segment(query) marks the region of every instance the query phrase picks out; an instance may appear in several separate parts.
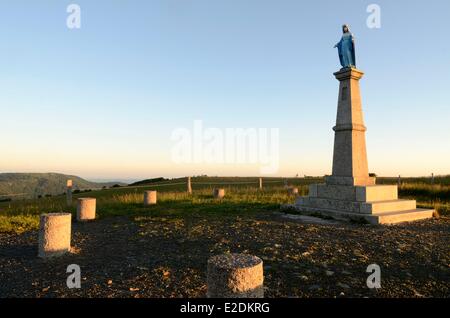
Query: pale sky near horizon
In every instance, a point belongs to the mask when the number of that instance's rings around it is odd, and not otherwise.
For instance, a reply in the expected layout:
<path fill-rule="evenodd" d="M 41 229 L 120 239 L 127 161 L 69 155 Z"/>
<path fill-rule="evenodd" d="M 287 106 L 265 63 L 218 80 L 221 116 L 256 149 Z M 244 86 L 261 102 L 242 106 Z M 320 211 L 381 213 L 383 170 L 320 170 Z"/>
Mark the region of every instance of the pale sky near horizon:
<path fill-rule="evenodd" d="M 338 89 L 338 83 L 332 74 L 340 68 L 337 52 L 332 46 L 340 39 L 342 23 L 349 23 L 356 40 L 357 67 L 366 73 L 360 84 L 367 134 L 369 170 L 380 176 L 450 174 L 450 2 L 446 0 L 414 1 L 371 1 L 223 0 L 176 0 L 130 1 L 44 0 L 40 1 L 0 0 L 0 58 L 1 64 L 0 89 L 1 135 L 0 172 L 57 172 L 77 175 L 90 179 L 137 179 L 161 176 L 172 177 L 190 175 L 259 175 L 259 166 L 254 164 L 176 164 L 171 157 L 173 131 L 183 127 L 192 130 L 195 120 L 202 120 L 204 126 L 214 128 L 280 128 L 279 170 L 274 176 L 321 175 L 331 173 L 333 141 Z M 68 30 L 66 8 L 71 2 L 81 6 L 81 29 Z M 367 28 L 367 6 L 374 3 L 381 7 L 381 29 Z"/>

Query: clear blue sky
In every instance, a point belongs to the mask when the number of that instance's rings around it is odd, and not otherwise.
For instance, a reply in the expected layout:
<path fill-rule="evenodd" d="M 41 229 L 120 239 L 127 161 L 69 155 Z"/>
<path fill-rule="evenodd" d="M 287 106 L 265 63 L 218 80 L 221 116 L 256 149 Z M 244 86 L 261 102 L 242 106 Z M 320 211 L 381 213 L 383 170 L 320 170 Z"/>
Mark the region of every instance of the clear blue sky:
<path fill-rule="evenodd" d="M 101 0 L 47 1 L 1 0 L 0 5 L 0 50 L 1 72 L 0 80 L 1 140 L 0 172 L 21 171 L 72 173 L 93 179 L 136 179 L 155 176 L 178 176 L 203 173 L 211 175 L 258 175 L 258 170 L 252 165 L 176 165 L 171 160 L 171 132 L 178 127 L 191 128 L 194 120 L 201 119 L 207 127 L 280 128 L 280 175 L 321 175 L 330 173 L 338 83 L 331 74 L 340 68 L 334 44 L 340 39 L 342 23 L 349 23 L 356 38 L 358 68 L 365 72 L 361 87 L 367 131 L 367 142 L 370 170 L 380 175 L 421 175 L 450 173 L 450 1 L 358 1 L 238 0 L 173 0 L 127 1 Z M 66 27 L 66 6 L 75 2 L 81 6 L 81 30 L 71 30 Z M 381 29 L 368 29 L 366 7 L 373 2 L 381 6 Z"/>

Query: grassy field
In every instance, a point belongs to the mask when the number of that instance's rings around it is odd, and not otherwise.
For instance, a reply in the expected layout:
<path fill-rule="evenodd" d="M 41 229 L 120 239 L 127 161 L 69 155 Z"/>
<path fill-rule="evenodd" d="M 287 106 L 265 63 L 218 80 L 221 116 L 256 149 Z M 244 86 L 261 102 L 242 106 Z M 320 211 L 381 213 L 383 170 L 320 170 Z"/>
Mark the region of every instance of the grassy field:
<path fill-rule="evenodd" d="M 196 177 L 192 179 L 193 195 L 186 195 L 186 179 L 176 179 L 156 183 L 146 186 L 124 187 L 100 190 L 74 194 L 72 207 L 67 207 L 65 196 L 7 202 L 0 203 L 0 232 L 13 232 L 20 233 L 37 228 L 39 223 L 39 215 L 43 213 L 67 211 L 76 214 L 76 197 L 97 197 L 97 214 L 100 219 L 109 216 L 136 216 L 157 215 L 161 216 L 172 215 L 233 214 L 250 213 L 264 211 L 277 210 L 281 204 L 294 203 L 294 198 L 288 195 L 284 187 L 284 178 L 264 178 L 264 188 L 261 192 L 258 188 L 258 178 L 244 177 Z M 435 184 L 430 184 L 427 179 L 408 179 L 402 178 L 402 184 L 399 188 L 399 195 L 403 198 L 417 199 L 418 207 L 429 208 L 434 208 L 442 215 L 450 214 L 450 178 L 435 179 Z M 308 195 L 308 184 L 322 182 L 322 178 L 290 178 L 287 184 L 298 186 L 300 195 Z M 142 206 L 143 194 L 145 190 L 158 190 L 158 205 L 148 208 Z M 211 195 L 212 189 L 219 186 L 226 189 L 226 198 L 219 202 L 214 200 Z M 396 183 L 396 178 L 379 178 L 377 183 Z M 437 180 L 443 183 L 436 184 Z"/>

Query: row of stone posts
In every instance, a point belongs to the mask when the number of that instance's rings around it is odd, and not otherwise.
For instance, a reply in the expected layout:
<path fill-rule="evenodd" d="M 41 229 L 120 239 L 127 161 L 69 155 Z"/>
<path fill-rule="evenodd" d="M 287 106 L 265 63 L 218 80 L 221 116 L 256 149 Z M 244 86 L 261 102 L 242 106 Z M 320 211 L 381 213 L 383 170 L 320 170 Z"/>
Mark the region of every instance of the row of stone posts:
<path fill-rule="evenodd" d="M 207 263 L 207 297 L 214 298 L 222 297 L 231 298 L 260 298 L 264 297 L 264 288 L 263 263 L 261 259 L 255 256 L 244 254 L 225 254 L 211 257 Z M 42 258 L 54 257 L 63 255 L 71 250 L 72 218 L 71 213 L 47 213 L 40 216 L 38 256 Z M 77 222 L 83 222 L 95 220 L 96 216 L 96 198 L 79 198 L 77 201 Z M 157 191 L 146 191 L 144 194 L 144 205 L 147 206 L 157 204 Z M 213 196 L 219 200 L 225 196 L 225 189 L 214 189 Z M 72 182 L 67 181 L 68 205 L 70 195 L 70 205 L 72 200 L 71 195 Z M 190 185 L 190 178 L 188 178 L 188 191 L 192 189 Z M 262 186 L 262 182 L 260 178 L 260 187 Z"/>
<path fill-rule="evenodd" d="M 70 243 L 71 239 L 71 232 L 72 214 L 63 212 L 65 213 L 49 213 L 40 215 L 39 238 L 39 249 L 38 256 L 44 258 L 62 255 L 70 251 L 71 247 Z M 76 218 L 78 222 L 85 222 L 95 220 L 96 216 L 96 198 L 77 198 L 77 211 Z M 146 191 L 144 194 L 144 205 L 147 206 L 157 204 L 157 191 Z M 72 200 L 68 198 L 68 203 L 70 205 Z M 71 191 L 68 191 L 68 197 Z"/>
<path fill-rule="evenodd" d="M 157 203 L 157 191 L 146 191 L 144 194 L 144 205 L 152 205 Z M 67 206 L 72 206 L 72 194 L 73 184 L 72 180 L 67 180 L 66 191 Z M 218 199 L 222 199 L 225 195 L 225 189 L 221 188 L 217 188 L 213 190 L 213 194 L 214 198 Z M 286 178 L 284 182 L 289 195 L 297 196 L 299 192 L 298 193 L 298 188 L 292 186 L 288 186 Z M 191 177 L 187 177 L 187 193 L 192 195 L 192 188 Z M 261 176 L 259 179 L 259 189 L 262 190 L 263 188 L 263 179 Z M 399 184 L 400 182 L 400 175 L 399 177 Z"/>
<path fill-rule="evenodd" d="M 264 298 L 264 286 L 263 263 L 261 259 L 255 256 L 244 254 L 224 254 L 211 257 L 207 263 L 207 297 L 212 298 Z M 50 213 L 41 215 L 40 219 L 39 242 L 39 257 L 46 258 L 60 256 L 70 251 L 71 247 L 71 213 Z"/>
<path fill-rule="evenodd" d="M 213 195 L 214 197 L 219 199 L 223 198 L 225 194 L 225 190 L 222 188 L 217 188 L 213 190 Z M 284 182 L 285 183 L 285 187 L 290 195 L 298 195 L 298 188 L 292 186 L 288 186 L 287 182 L 287 178 Z M 192 190 L 191 177 L 187 177 L 187 192 L 188 194 L 192 194 Z M 262 190 L 263 188 L 263 179 L 261 176 L 259 179 L 259 189 Z"/>
<path fill-rule="evenodd" d="M 69 252 L 71 248 L 71 233 L 72 213 L 47 213 L 40 216 L 39 234 L 38 241 L 38 257 L 45 258 L 59 256 Z M 96 216 L 96 198 L 79 198 L 77 201 L 77 222 L 85 222 L 95 220 Z"/>
<path fill-rule="evenodd" d="M 263 263 L 261 259 L 255 256 L 243 254 L 225 254 L 211 257 L 207 263 L 207 297 L 212 298 L 260 298 L 264 297 L 263 276 Z M 60 256 L 70 251 L 71 247 L 71 213 L 50 213 L 41 215 L 40 221 L 39 240 L 39 257 L 46 258 Z"/>

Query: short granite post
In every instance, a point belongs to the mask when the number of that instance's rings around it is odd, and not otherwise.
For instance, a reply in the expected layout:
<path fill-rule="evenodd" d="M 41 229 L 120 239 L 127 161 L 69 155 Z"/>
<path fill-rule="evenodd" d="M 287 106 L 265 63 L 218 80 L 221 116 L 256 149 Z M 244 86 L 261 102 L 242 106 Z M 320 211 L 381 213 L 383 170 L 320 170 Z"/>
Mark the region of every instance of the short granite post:
<path fill-rule="evenodd" d="M 94 220 L 96 216 L 96 199 L 94 198 L 79 198 L 77 201 L 77 221 L 85 221 Z"/>
<path fill-rule="evenodd" d="M 191 178 L 192 177 L 187 177 L 187 190 L 188 194 L 192 194 Z"/>
<path fill-rule="evenodd" d="M 59 256 L 69 252 L 71 247 L 71 213 L 49 213 L 40 215 L 38 257 L 45 258 Z"/>
<path fill-rule="evenodd" d="M 151 190 L 153 191 L 145 191 L 144 196 L 144 206 L 153 205 L 157 203 L 157 191 Z"/>
<path fill-rule="evenodd" d="M 291 195 L 298 195 L 299 191 L 298 192 L 298 188 L 294 187 L 289 187 L 288 190 L 288 194 Z"/>
<path fill-rule="evenodd" d="M 66 192 L 67 206 L 71 206 L 72 204 L 72 187 L 73 185 L 72 180 L 67 180 L 66 187 Z"/>
<path fill-rule="evenodd" d="M 261 177 L 259 179 L 259 189 L 262 190 L 263 188 L 263 181 Z"/>
<path fill-rule="evenodd" d="M 213 195 L 215 199 L 220 199 L 224 198 L 225 194 L 225 189 L 221 188 L 217 188 L 213 190 Z"/>
<path fill-rule="evenodd" d="M 207 266 L 207 298 L 264 298 L 263 273 L 263 263 L 261 259 L 255 256 L 244 254 L 224 254 L 211 257 L 208 261 Z"/>

